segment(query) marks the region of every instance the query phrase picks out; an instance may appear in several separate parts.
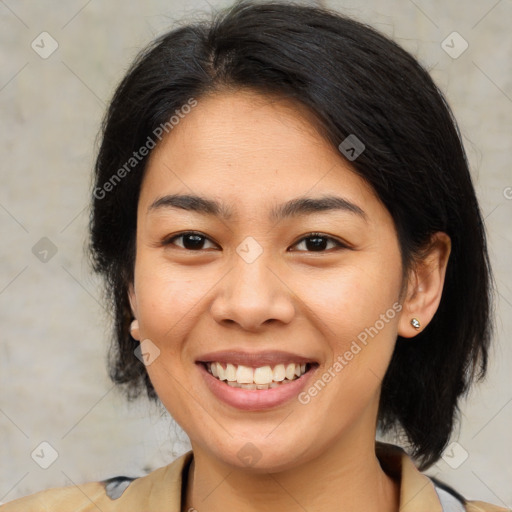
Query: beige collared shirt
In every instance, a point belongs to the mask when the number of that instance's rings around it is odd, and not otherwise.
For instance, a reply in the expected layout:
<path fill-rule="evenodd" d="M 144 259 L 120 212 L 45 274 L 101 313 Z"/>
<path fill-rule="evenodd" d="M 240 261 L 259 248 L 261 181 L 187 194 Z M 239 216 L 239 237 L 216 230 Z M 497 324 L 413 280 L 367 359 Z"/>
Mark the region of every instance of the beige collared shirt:
<path fill-rule="evenodd" d="M 0 506 L 0 512 L 99 512 L 174 512 L 181 512 L 183 475 L 192 460 L 193 452 L 189 451 L 168 465 L 131 481 L 92 482 L 79 485 L 45 490 Z M 389 444 L 377 443 L 376 453 L 380 463 L 385 472 L 400 483 L 400 512 L 450 512 L 458 509 L 442 504 L 433 482 L 425 475 L 418 471 L 413 462 L 405 452 L 399 448 Z M 465 510 L 469 512 L 507 512 L 507 509 L 480 502 L 467 502 Z"/>

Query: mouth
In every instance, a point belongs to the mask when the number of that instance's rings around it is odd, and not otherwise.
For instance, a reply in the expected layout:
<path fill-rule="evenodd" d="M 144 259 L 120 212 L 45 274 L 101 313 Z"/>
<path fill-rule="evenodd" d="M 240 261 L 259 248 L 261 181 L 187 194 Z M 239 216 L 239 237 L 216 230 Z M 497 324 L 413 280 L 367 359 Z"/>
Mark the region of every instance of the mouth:
<path fill-rule="evenodd" d="M 223 403 L 240 410 L 247 411 L 261 411 L 268 410 L 283 406 L 296 398 L 301 391 L 311 382 L 319 367 L 319 363 L 307 357 L 283 351 L 270 351 L 250 352 L 230 350 L 205 353 L 194 361 L 197 367 L 205 385 L 214 396 Z"/>
<path fill-rule="evenodd" d="M 300 378 L 311 370 L 317 364 L 312 362 L 304 363 L 280 363 L 272 366 L 268 365 L 253 367 L 240 364 L 225 363 L 216 361 L 209 362 L 200 362 L 209 374 L 219 381 L 220 381 L 231 387 L 252 390 L 265 390 L 272 389 L 287 385 Z"/>

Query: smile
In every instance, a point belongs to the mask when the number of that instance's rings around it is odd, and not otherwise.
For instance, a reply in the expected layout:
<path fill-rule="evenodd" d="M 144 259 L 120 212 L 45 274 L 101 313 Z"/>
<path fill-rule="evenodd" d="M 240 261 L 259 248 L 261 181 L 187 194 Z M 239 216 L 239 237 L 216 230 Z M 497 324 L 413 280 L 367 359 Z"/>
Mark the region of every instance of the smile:
<path fill-rule="evenodd" d="M 225 404 L 243 411 L 256 411 L 269 410 L 292 402 L 314 377 L 319 367 L 319 361 L 308 355 L 282 351 L 270 350 L 254 352 L 235 350 L 222 350 L 198 355 L 194 360 L 205 385 L 213 396 Z"/>
<path fill-rule="evenodd" d="M 212 362 L 207 362 L 205 365 L 208 372 L 220 381 L 224 381 L 229 386 L 238 388 L 254 390 L 262 390 L 275 388 L 290 383 L 299 378 L 309 370 L 309 363 L 298 363 L 278 364 L 274 366 L 267 365 L 256 368 L 228 363 Z"/>

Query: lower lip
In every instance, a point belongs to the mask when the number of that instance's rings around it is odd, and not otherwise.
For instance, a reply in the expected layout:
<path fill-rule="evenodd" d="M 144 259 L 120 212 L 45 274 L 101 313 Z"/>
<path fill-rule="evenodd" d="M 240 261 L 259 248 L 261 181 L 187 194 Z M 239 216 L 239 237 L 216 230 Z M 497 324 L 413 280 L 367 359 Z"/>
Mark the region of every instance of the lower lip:
<path fill-rule="evenodd" d="M 197 364 L 206 384 L 212 393 L 219 399 L 229 405 L 242 410 L 251 411 L 255 411 L 273 408 L 279 406 L 296 397 L 303 390 L 314 373 L 316 368 L 312 368 L 300 377 L 286 384 L 282 384 L 278 387 L 261 390 L 250 390 L 232 387 L 221 381 L 210 374 L 202 363 Z"/>

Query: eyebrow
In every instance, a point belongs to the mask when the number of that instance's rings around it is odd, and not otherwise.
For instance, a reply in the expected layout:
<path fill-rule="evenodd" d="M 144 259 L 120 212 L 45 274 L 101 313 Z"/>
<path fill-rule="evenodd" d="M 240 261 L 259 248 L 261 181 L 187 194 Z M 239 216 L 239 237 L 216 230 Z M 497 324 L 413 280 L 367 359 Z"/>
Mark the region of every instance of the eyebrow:
<path fill-rule="evenodd" d="M 270 213 L 270 219 L 276 222 L 291 217 L 311 214 L 320 212 L 337 211 L 344 211 L 354 214 L 367 221 L 368 217 L 362 208 L 346 199 L 338 196 L 330 195 L 326 195 L 318 198 L 306 197 L 299 197 L 286 202 L 273 208 Z M 149 206 L 148 211 L 157 210 L 164 208 L 176 208 L 199 213 L 201 214 L 217 216 L 227 220 L 231 219 L 235 216 L 233 211 L 225 205 L 219 201 L 191 194 L 174 194 L 170 195 L 166 195 L 157 199 Z"/>

